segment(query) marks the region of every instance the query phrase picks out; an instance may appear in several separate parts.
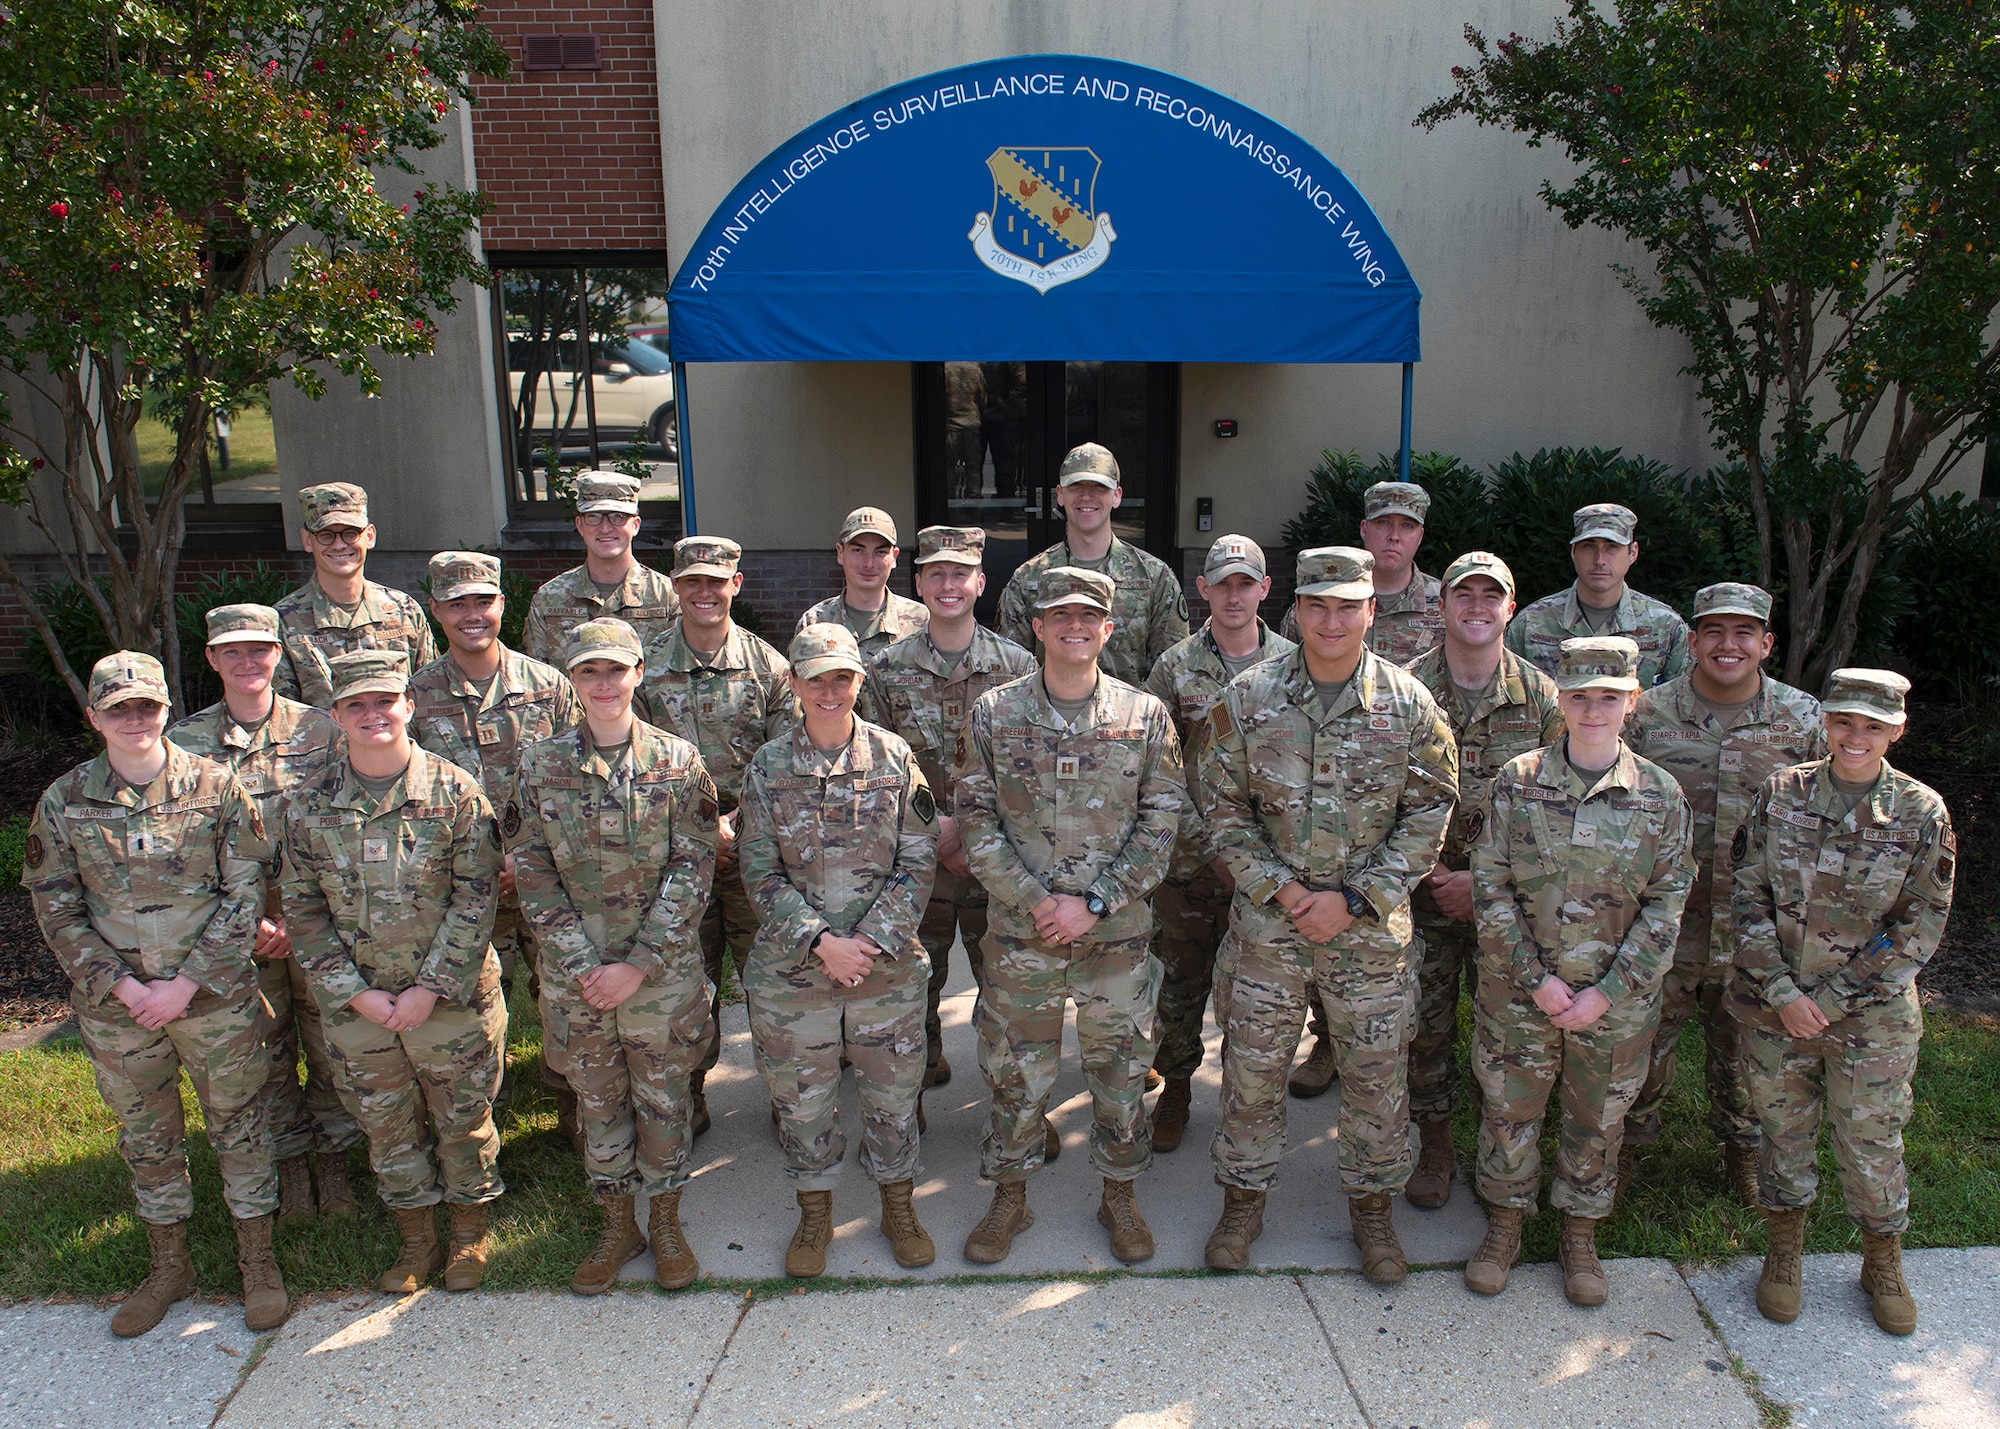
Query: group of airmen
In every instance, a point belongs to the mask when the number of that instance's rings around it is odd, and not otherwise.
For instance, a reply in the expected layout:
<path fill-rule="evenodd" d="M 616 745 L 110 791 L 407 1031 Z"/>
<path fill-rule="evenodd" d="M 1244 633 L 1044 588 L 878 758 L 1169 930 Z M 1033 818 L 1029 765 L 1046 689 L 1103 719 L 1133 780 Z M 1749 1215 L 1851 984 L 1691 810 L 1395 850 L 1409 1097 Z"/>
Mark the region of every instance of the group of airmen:
<path fill-rule="evenodd" d="M 1837 670 L 1820 700 L 1769 677 L 1771 596 L 1736 582 L 1700 591 L 1692 625 L 1625 583 L 1639 550 L 1633 513 L 1608 504 L 1575 513 L 1575 586 L 1516 611 L 1514 576 L 1496 554 L 1465 552 L 1436 579 L 1415 567 L 1430 501 L 1408 482 L 1371 487 L 1357 545 L 1303 550 L 1282 634 L 1260 618 L 1272 577 L 1255 541 L 1217 538 L 1195 585 L 1210 614 L 1194 633 L 1176 574 L 1112 532 L 1122 487 L 1113 453 L 1086 443 L 1061 464 L 1065 538 L 1012 575 L 993 631 L 978 624 L 985 532 L 937 525 L 918 533 L 912 601 L 887 589 L 901 552 L 893 519 L 863 507 L 838 532 L 843 592 L 804 613 L 784 655 L 730 618 L 743 578 L 736 542 L 687 536 L 665 577 L 634 560 L 638 483 L 587 472 L 576 494 L 585 561 L 535 594 L 520 653 L 504 648 L 499 561 L 476 551 L 434 556 L 428 593 L 444 652 L 415 600 L 364 577 L 375 534 L 361 488 L 335 483 L 301 493 L 313 579 L 278 603 L 210 611 L 207 653 L 224 698 L 173 726 L 160 663 L 119 651 L 92 670 L 88 714 L 106 749 L 50 787 L 32 824 L 23 867 L 132 1173 L 152 1274 L 112 1317 L 117 1334 L 143 1334 L 194 1287 L 179 1072 L 190 1074 L 236 1225 L 249 1326 L 279 1324 L 290 1307 L 272 1250 L 273 1221 L 353 1211 L 345 1153 L 362 1140 L 402 1242 L 381 1289 L 476 1288 L 485 1272 L 510 987 L 524 976 L 540 1005 L 546 1079 L 605 1218 L 572 1288 L 599 1294 L 650 1244 L 663 1287 L 700 1276 L 678 1216 L 694 1139 L 706 1131 L 725 952 L 736 970 L 800 1222 L 784 1256 L 791 1276 L 824 1272 L 845 1145 L 838 1091 L 850 1068 L 861 1100 L 860 1156 L 898 1264 L 928 1265 L 936 1250 L 913 1205 L 927 1089 L 950 1081 L 938 1019 L 950 948 L 961 943 L 975 979 L 979 1064 L 991 1097 L 979 1165 L 994 1194 L 963 1255 L 992 1265 L 1033 1222 L 1028 1184 L 1063 1147 L 1046 1115 L 1072 1002 L 1110 1249 L 1129 1264 L 1155 1253 L 1136 1183 L 1185 1134 L 1208 1008 L 1222 1031 L 1221 1101 L 1211 1152 L 1223 1204 L 1204 1256 L 1214 1269 L 1247 1268 L 1287 1138 L 1287 1101 L 1341 1084 L 1337 1163 L 1365 1276 L 1390 1285 L 1407 1274 L 1391 1199 L 1437 1209 L 1452 1195 L 1460 987 L 1471 995 L 1479 1139 L 1471 1183 L 1489 1219 L 1464 1281 L 1482 1295 L 1503 1291 L 1542 1183 L 1540 1136 L 1552 1097 L 1562 1112 L 1552 1185 L 1566 1295 L 1585 1306 L 1608 1295 L 1594 1237 L 1657 1138 L 1684 1023 L 1702 1023 L 1709 1113 L 1730 1187 L 1769 1223 L 1759 1309 L 1795 1319 L 1820 1125 L 1827 1122 L 1879 1325 L 1907 1335 L 1917 1315 L 1899 1260 L 1908 1202 L 1902 1147 L 1922 1023 L 1913 985 L 1949 913 L 1955 839 L 1940 797 L 1890 765 L 1909 682 L 1889 670 Z"/>

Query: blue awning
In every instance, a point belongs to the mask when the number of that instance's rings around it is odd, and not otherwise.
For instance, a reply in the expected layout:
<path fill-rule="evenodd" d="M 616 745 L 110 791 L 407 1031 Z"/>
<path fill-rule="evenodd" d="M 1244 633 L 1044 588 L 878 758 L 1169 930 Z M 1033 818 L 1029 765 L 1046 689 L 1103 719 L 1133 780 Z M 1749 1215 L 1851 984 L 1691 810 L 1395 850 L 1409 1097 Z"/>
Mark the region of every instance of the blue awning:
<path fill-rule="evenodd" d="M 1177 76 L 1104 58 L 1049 54 L 983 62 L 895 85 L 806 128 L 759 163 L 716 210 L 678 268 L 671 290 L 671 346 L 675 361 L 1038 360 L 1405 363 L 1419 359 L 1418 288 L 1369 204 L 1325 155 L 1268 117 Z"/>

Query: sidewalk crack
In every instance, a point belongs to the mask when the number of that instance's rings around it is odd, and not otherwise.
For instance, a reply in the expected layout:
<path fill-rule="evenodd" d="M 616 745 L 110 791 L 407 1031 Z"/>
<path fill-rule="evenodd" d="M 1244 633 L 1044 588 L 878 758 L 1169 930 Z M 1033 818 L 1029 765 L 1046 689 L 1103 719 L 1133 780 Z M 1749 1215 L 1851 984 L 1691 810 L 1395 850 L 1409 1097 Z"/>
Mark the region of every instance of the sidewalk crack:
<path fill-rule="evenodd" d="M 1349 1370 L 1317 1304 L 1305 1289 L 1302 1275 L 1293 1275 L 1291 1279 L 1309 1308 L 1319 1328 L 1358 1413 L 1367 1429 L 1376 1429 L 1375 1422 L 1360 1395 L 1353 1376 Z"/>
<path fill-rule="evenodd" d="M 707 1375 L 684 1423 L 683 1429 L 692 1429 L 699 1416 L 715 1377 L 727 1357 L 736 1335 L 750 1312 L 754 1309 L 757 1302 L 752 1295 L 746 1294 L 742 1300 L 739 1313 Z"/>

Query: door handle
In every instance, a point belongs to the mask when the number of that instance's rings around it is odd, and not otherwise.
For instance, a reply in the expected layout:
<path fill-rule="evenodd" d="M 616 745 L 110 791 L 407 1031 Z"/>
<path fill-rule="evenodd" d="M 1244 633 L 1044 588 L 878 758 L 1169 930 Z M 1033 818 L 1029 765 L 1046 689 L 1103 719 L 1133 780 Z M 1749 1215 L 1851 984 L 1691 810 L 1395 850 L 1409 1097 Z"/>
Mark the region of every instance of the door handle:
<path fill-rule="evenodd" d="M 1044 489 L 1040 487 L 1032 488 L 1032 499 L 1025 509 L 1025 514 L 1039 519 L 1042 514 L 1042 500 L 1044 493 Z"/>

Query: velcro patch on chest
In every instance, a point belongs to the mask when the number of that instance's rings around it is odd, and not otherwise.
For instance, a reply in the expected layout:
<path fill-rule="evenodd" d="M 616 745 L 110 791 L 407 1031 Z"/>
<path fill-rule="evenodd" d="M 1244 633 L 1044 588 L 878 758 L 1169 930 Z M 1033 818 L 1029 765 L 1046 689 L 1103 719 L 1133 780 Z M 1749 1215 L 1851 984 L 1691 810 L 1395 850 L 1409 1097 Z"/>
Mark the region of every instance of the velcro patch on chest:
<path fill-rule="evenodd" d="M 995 739 L 1026 739 L 1034 737 L 1035 731 L 1033 727 L 1024 725 L 1018 726 L 995 725 L 992 732 Z"/>
<path fill-rule="evenodd" d="M 1080 757 L 1073 754 L 1059 754 L 1056 761 L 1056 778 L 1066 780 L 1080 778 Z"/>
<path fill-rule="evenodd" d="M 1534 785 L 1523 785 L 1519 787 L 1520 795 L 1539 802 L 1560 804 L 1568 802 L 1569 796 L 1565 791 L 1545 788 Z"/>
<path fill-rule="evenodd" d="M 219 808 L 222 800 L 220 795 L 200 796 L 174 801 L 158 806 L 154 812 L 162 815 Z"/>
<path fill-rule="evenodd" d="M 1879 843 L 1903 844 L 1915 836 L 1912 832 L 1894 828 L 1888 829 L 1865 828 L 1861 831 L 1864 841 Z"/>
<path fill-rule="evenodd" d="M 92 806 L 65 806 L 64 816 L 67 821 L 99 821 L 122 820 L 127 817 L 128 811 L 122 808 L 103 808 Z"/>
<path fill-rule="evenodd" d="M 427 805 L 417 807 L 411 816 L 418 819 L 450 818 L 455 814 L 456 808 L 452 805 Z"/>

